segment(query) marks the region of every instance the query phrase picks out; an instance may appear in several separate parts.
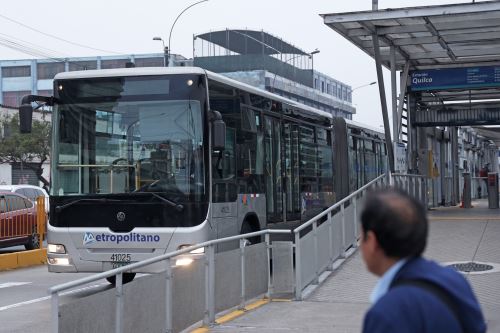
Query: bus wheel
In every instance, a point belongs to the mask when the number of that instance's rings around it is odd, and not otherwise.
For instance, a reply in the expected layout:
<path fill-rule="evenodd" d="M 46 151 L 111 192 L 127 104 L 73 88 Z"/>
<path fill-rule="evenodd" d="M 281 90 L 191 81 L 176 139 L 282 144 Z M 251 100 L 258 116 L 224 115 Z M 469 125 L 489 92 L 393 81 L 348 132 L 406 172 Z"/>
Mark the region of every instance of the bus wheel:
<path fill-rule="evenodd" d="M 242 226 L 240 234 L 245 234 L 258 231 L 258 230 L 256 227 L 252 226 L 250 222 L 249 221 L 245 221 Z M 247 238 L 247 240 L 250 244 L 248 245 L 256 244 L 261 242 L 261 236 L 253 236 L 255 237 L 251 237 Z"/>
<path fill-rule="evenodd" d="M 25 245 L 26 250 L 30 250 L 37 249 L 40 247 L 40 238 L 35 226 L 33 229 L 28 241 Z"/>
<path fill-rule="evenodd" d="M 124 285 L 125 284 L 131 282 L 134 278 L 136 274 L 137 273 L 123 273 L 122 281 Z M 106 280 L 111 284 L 115 285 L 116 283 L 116 276 L 110 276 L 112 277 L 107 277 Z"/>

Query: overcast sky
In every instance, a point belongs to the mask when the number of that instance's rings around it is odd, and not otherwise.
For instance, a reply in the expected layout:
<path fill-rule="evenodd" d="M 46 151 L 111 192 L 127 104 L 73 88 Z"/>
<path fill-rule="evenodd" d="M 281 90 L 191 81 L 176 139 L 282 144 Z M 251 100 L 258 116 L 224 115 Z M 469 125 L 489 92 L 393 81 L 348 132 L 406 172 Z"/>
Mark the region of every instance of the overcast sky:
<path fill-rule="evenodd" d="M 3 43 L 12 41 L 26 45 L 29 41 L 31 47 L 39 50 L 43 47 L 50 50 L 41 51 L 59 57 L 149 53 L 162 51 L 161 42 L 151 40 L 155 36 L 162 36 L 166 41 L 173 22 L 182 11 L 196 0 L 144 0 L 140 1 L 122 0 L 94 0 L 76 1 L 48 0 L 44 1 L 28 0 L 2 1 L 0 12 L 0 59 L 23 59 L 35 57 L 6 48 Z M 173 30 L 171 42 L 171 51 L 191 58 L 193 51 L 192 35 L 212 30 L 244 28 L 266 31 L 287 41 L 308 52 L 318 48 L 321 52 L 313 57 L 315 69 L 346 83 L 354 88 L 376 80 L 374 60 L 325 25 L 319 14 L 371 10 L 372 0 L 210 0 L 190 8 L 180 17 Z M 376 127 L 382 124 L 378 88 L 374 85 L 356 90 L 353 94 L 353 104 L 358 110 L 353 119 Z M 379 9 L 457 3 L 470 3 L 470 1 L 420 0 L 379 0 Z M 21 22 L 42 32 L 96 49 L 81 47 L 38 33 L 8 19 Z M 389 71 L 384 70 L 388 99 L 390 82 Z"/>

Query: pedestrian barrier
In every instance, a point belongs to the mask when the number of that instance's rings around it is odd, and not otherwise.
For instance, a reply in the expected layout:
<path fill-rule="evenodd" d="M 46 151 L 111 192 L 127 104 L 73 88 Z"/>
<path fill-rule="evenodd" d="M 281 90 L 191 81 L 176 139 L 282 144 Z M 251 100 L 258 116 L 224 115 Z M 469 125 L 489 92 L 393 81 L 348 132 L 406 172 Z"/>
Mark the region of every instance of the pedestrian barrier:
<path fill-rule="evenodd" d="M 382 175 L 367 184 L 300 226 L 293 230 L 295 237 L 295 300 L 302 300 L 304 289 L 311 283 L 318 284 L 320 275 L 331 267 L 332 269 L 336 260 L 345 256 L 346 251 L 350 248 L 356 248 L 359 235 L 359 229 L 358 225 L 359 215 L 362 208 L 365 196 L 368 190 L 386 186 L 387 182 L 387 175 Z M 309 228 L 312 231 L 306 233 Z"/>
<path fill-rule="evenodd" d="M 295 238 L 294 244 L 288 241 L 271 241 L 271 235 L 280 234 L 290 235 L 290 230 L 267 230 L 209 241 L 157 257 L 49 288 L 52 302 L 52 332 L 86 332 L 90 331 L 123 332 L 153 331 L 178 332 L 201 321 L 206 325 L 216 324 L 216 314 L 232 308 L 244 309 L 249 300 L 264 295 L 268 298 L 279 293 L 294 293 L 296 300 L 301 300 L 306 287 L 311 284 L 317 284 L 322 273 L 335 267 L 339 259 L 345 258 L 350 248 L 356 249 L 360 233 L 358 222 L 367 191 L 388 186 L 388 176 L 383 174 L 292 231 Z M 389 183 L 401 188 L 420 200 L 426 203 L 426 177 L 415 175 L 394 175 Z M 77 300 L 60 302 L 61 297 L 75 289 L 112 276 L 116 279 L 115 286 Z M 162 266 L 157 272 L 123 285 L 123 274 L 153 264 Z M 200 248 L 204 248 L 204 255 L 187 267 L 173 267 L 172 263 L 181 256 Z M 239 241 L 239 247 L 234 250 L 216 253 L 216 247 L 220 244 Z M 265 242 L 247 246 L 246 240 L 255 236 L 265 236 Z"/>
<path fill-rule="evenodd" d="M 16 195 L 2 194 L 0 197 L 0 217 L 1 221 L 0 230 L 0 239 L 4 244 L 21 245 L 25 245 L 27 249 L 41 249 L 43 244 L 43 238 L 46 227 L 45 199 L 43 196 L 36 198 L 36 205 L 27 199 Z"/>
<path fill-rule="evenodd" d="M 47 211 L 46 213 L 46 197 L 42 196 L 40 196 L 36 198 L 37 221 L 37 231 L 39 239 L 39 249 L 43 249 L 43 240 L 45 239 L 47 227 L 48 217 L 47 219 L 48 213 Z"/>
<path fill-rule="evenodd" d="M 487 181 L 487 177 L 472 177 L 471 181 L 472 183 L 471 187 L 472 195 L 472 199 L 477 199 L 486 198 L 488 194 Z"/>
<path fill-rule="evenodd" d="M 413 197 L 420 201 L 422 205 L 427 208 L 428 206 L 429 187 L 432 186 L 428 183 L 433 181 L 427 177 L 422 175 L 408 174 L 392 174 L 391 177 L 393 186 L 402 190 L 406 192 Z"/>
<path fill-rule="evenodd" d="M 279 276 L 291 271 L 292 260 L 291 252 L 281 251 L 280 246 L 274 247 L 269 235 L 280 234 L 290 234 L 290 230 L 264 230 L 251 233 L 209 241 L 153 258 L 49 288 L 52 305 L 51 323 L 53 332 L 152 332 L 178 332 L 202 320 L 205 325 L 215 325 L 216 313 L 235 307 L 244 309 L 246 302 L 260 295 L 270 297 L 276 284 L 270 269 L 272 257 L 273 276 Z M 72 302 L 60 302 L 60 298 L 71 290 L 99 280 L 114 276 L 116 280 L 115 287 Z M 157 273 L 142 277 L 127 284 L 123 284 L 123 273 L 158 264 L 162 266 Z M 205 254 L 186 267 L 172 267 L 173 263 L 181 256 L 202 247 Z M 239 243 L 239 248 L 227 252 L 216 253 L 216 245 L 235 241 Z M 246 240 L 256 236 L 264 236 L 265 242 L 247 246 Z"/>

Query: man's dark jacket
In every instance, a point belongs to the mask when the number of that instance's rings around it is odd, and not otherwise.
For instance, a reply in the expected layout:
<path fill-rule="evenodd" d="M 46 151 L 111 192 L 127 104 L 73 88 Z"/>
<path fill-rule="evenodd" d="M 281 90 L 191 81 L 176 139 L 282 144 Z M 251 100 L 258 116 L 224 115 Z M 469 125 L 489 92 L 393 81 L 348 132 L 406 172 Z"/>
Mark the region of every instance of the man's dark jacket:
<path fill-rule="evenodd" d="M 394 277 L 393 284 L 399 280 L 423 279 L 434 283 L 445 289 L 449 294 L 451 299 L 456 305 L 464 326 L 462 330 L 456 317 L 446 304 L 431 292 L 420 287 L 412 285 L 399 285 L 392 288 L 374 304 L 365 316 L 363 333 L 389 333 L 393 332 L 402 333 L 467 333 L 486 332 L 486 324 L 479 305 L 468 282 L 461 274 L 450 268 L 443 267 L 431 261 L 421 258 L 416 258 L 408 261 Z"/>

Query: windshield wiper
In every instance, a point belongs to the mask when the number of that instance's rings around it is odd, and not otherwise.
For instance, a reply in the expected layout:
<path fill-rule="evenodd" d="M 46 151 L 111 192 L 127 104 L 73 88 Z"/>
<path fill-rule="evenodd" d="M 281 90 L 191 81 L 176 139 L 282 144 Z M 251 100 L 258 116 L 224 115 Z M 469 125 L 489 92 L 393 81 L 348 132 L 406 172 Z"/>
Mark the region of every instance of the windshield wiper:
<path fill-rule="evenodd" d="M 62 205 L 58 206 L 55 207 L 55 211 L 58 213 L 62 211 L 64 209 L 77 203 L 82 202 L 98 202 L 102 203 L 115 202 L 122 202 L 123 200 L 112 199 L 104 198 L 81 198 Z"/>
<path fill-rule="evenodd" d="M 155 193 L 149 192 L 145 192 L 143 193 L 147 193 L 159 199 L 173 207 L 179 212 L 181 212 L 184 208 L 184 206 L 183 205 L 169 199 L 167 199 Z"/>

